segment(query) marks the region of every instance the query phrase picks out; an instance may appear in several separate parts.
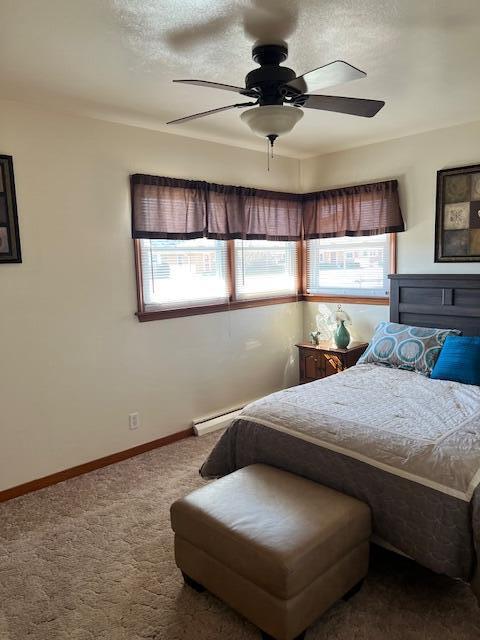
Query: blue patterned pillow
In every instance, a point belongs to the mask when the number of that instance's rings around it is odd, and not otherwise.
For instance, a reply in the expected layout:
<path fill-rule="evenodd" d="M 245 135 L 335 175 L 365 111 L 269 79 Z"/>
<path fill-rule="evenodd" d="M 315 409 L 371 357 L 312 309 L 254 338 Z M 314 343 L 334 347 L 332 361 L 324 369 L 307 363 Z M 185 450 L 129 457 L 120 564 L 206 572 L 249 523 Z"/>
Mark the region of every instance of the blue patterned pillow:
<path fill-rule="evenodd" d="M 447 336 L 461 335 L 460 331 L 453 329 L 442 329 L 417 327 L 389 322 L 381 322 L 377 327 L 369 346 L 359 360 L 357 364 L 373 363 L 381 365 L 419 372 L 426 376 L 430 376 Z"/>

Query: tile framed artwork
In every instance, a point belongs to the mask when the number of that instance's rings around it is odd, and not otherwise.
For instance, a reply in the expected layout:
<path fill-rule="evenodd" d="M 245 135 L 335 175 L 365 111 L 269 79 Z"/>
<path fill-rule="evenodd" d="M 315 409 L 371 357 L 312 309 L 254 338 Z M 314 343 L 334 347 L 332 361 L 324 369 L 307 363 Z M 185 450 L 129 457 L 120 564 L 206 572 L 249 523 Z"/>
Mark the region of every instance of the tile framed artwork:
<path fill-rule="evenodd" d="M 13 165 L 13 160 L 11 156 L 4 155 L 0 155 L 0 263 L 22 263 L 17 209 Z"/>
<path fill-rule="evenodd" d="M 480 164 L 437 171 L 436 223 L 435 228 L 435 262 L 480 262 Z"/>

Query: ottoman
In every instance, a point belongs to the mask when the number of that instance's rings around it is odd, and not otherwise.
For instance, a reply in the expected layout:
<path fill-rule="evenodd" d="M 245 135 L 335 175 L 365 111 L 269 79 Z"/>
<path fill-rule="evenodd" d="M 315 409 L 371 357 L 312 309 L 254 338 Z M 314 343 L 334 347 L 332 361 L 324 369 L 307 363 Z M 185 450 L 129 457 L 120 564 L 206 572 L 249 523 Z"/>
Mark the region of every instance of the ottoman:
<path fill-rule="evenodd" d="M 264 637 L 279 640 L 302 638 L 307 627 L 337 600 L 357 590 L 367 572 L 371 526 L 370 509 L 366 504 L 306 479 L 270 466 L 256 464 L 242 469 L 206 485 L 171 505 L 171 521 L 175 536 L 175 558 L 187 584 L 199 590 L 207 589 L 261 629 Z"/>

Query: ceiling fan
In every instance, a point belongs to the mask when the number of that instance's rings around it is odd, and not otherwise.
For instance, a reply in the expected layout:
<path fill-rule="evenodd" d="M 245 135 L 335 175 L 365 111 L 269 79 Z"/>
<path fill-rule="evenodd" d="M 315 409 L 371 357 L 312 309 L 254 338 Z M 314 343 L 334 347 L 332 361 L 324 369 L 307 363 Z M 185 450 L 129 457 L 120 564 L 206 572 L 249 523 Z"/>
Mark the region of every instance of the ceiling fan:
<path fill-rule="evenodd" d="M 326 95 L 311 95 L 312 93 L 329 87 L 365 77 L 366 73 L 343 61 L 339 60 L 327 64 L 298 77 L 292 69 L 280 65 L 288 58 L 288 48 L 285 42 L 280 44 L 255 44 L 252 51 L 252 59 L 261 66 L 249 72 L 245 80 L 245 88 L 237 86 L 201 80 L 173 80 L 173 82 L 196 85 L 235 92 L 250 99 L 250 102 L 240 102 L 169 121 L 167 124 L 178 124 L 236 108 L 253 107 L 241 113 L 241 118 L 253 132 L 267 138 L 272 146 L 277 137 L 290 132 L 303 115 L 302 108 L 306 108 L 341 113 L 370 118 L 376 115 L 385 104 L 385 101 Z"/>

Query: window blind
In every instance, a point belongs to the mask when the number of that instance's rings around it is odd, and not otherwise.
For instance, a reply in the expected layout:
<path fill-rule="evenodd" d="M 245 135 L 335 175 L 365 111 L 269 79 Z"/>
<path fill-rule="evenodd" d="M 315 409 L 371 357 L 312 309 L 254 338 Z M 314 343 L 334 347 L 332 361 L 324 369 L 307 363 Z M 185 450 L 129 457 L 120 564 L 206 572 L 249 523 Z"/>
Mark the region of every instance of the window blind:
<path fill-rule="evenodd" d="M 185 308 L 226 302 L 229 298 L 227 280 L 227 242 L 200 238 L 191 240 L 159 240 L 141 239 L 140 244 L 144 304 L 147 311 Z"/>
<path fill-rule="evenodd" d="M 316 294 L 371 296 L 376 297 L 384 297 L 389 295 L 390 238 L 388 234 L 372 236 L 316 239 L 307 241 L 307 293 Z"/>
<path fill-rule="evenodd" d="M 235 240 L 235 282 L 237 299 L 267 298 L 297 293 L 297 266 L 296 243 L 284 241 L 244 240 Z"/>

